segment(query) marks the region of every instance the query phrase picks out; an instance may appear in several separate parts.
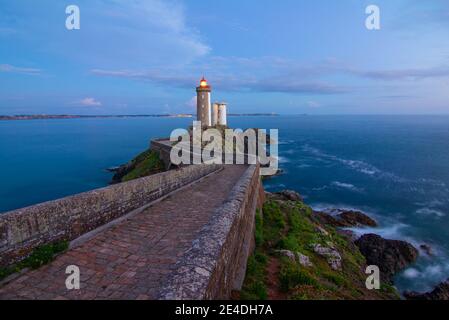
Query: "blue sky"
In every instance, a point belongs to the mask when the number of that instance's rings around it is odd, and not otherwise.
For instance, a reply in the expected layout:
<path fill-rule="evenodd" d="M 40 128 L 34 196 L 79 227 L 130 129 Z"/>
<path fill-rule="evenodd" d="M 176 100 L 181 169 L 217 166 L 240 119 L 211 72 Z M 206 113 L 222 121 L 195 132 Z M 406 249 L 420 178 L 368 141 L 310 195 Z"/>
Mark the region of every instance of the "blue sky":
<path fill-rule="evenodd" d="M 213 100 L 227 100 L 231 112 L 275 112 L 285 114 L 449 114 L 449 2 L 445 0 L 281 0 L 174 1 L 166 0 L 0 0 L 0 114 L 134 114 L 195 112 L 194 103 L 195 87 L 203 74 L 213 87 Z M 381 13 L 381 30 L 371 31 L 365 28 L 365 8 L 372 3 L 380 7 Z M 69 31 L 65 27 L 65 7 L 72 4 L 78 5 L 81 12 L 81 29 Z"/>

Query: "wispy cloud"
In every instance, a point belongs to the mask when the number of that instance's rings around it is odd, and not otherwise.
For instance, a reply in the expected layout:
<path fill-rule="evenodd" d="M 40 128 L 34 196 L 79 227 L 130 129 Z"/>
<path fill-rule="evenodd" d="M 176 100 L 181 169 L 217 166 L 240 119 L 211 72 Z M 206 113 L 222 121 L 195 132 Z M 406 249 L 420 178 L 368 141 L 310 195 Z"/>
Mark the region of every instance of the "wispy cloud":
<path fill-rule="evenodd" d="M 200 68 L 195 64 L 187 64 L 174 69 L 167 67 L 148 70 L 114 70 L 92 69 L 91 73 L 98 76 L 116 77 L 148 82 L 160 86 L 166 86 L 176 88 L 191 88 L 197 84 L 199 74 L 205 74 L 214 86 L 224 91 L 239 92 L 284 93 L 303 95 L 335 95 L 351 93 L 362 88 L 356 86 L 360 79 L 372 81 L 374 86 L 382 82 L 393 82 L 399 85 L 409 82 L 437 78 L 449 77 L 449 67 L 416 68 L 387 70 L 369 70 L 356 67 L 350 64 L 330 59 L 315 63 L 307 63 L 295 60 L 284 59 L 279 57 L 259 57 L 253 58 L 212 56 L 203 62 Z M 351 85 L 345 85 L 345 82 L 339 81 L 343 77 L 350 80 Z"/>
<path fill-rule="evenodd" d="M 8 64 L 0 64 L 0 73 L 11 73 L 22 74 L 33 75 L 37 75 L 41 74 L 41 70 L 40 69 L 32 68 L 19 67 Z"/>
<path fill-rule="evenodd" d="M 420 80 L 430 78 L 434 78 L 449 77 L 449 67 L 444 66 L 442 67 L 438 67 L 423 69 L 382 70 L 378 71 L 368 71 L 352 70 L 348 70 L 349 72 L 359 76 L 372 79 L 385 80 Z"/>
<path fill-rule="evenodd" d="M 102 103 L 94 98 L 90 97 L 88 97 L 81 100 L 74 103 L 74 104 L 85 107 L 98 107 L 102 106 Z"/>

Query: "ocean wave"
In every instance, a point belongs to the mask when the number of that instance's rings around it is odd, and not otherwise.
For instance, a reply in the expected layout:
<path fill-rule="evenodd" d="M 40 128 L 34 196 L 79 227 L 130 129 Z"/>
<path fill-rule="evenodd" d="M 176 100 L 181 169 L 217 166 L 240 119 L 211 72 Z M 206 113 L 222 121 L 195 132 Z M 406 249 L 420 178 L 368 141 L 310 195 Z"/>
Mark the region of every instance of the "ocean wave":
<path fill-rule="evenodd" d="M 381 170 L 378 168 L 366 162 L 359 160 L 346 159 L 335 156 L 324 152 L 307 144 L 302 147 L 303 151 L 313 154 L 317 157 L 322 158 L 340 163 L 344 165 L 349 168 L 364 174 L 375 177 L 382 177 L 392 179 L 398 181 L 402 181 L 403 179 L 393 174 L 386 171 Z"/>
<path fill-rule="evenodd" d="M 295 140 L 280 140 L 278 143 L 278 145 L 283 145 L 292 144 L 296 142 Z"/>
<path fill-rule="evenodd" d="M 401 223 L 395 223 L 387 226 L 374 228 L 369 227 L 351 228 L 346 229 L 354 232 L 357 237 L 360 237 L 366 234 L 375 234 L 380 236 L 386 239 L 397 240 L 403 240 L 414 243 L 417 243 L 417 241 L 408 237 L 404 236 L 403 230 L 409 227 L 408 225 Z"/>
<path fill-rule="evenodd" d="M 448 198 L 449 188 L 445 182 L 435 179 L 427 178 L 411 179 L 405 178 L 391 172 L 384 170 L 382 170 L 371 164 L 361 160 L 346 159 L 324 152 L 319 149 L 306 144 L 302 146 L 302 150 L 314 156 L 316 161 L 329 161 L 342 164 L 348 168 L 371 177 L 374 179 L 379 179 L 386 180 L 390 182 L 400 183 L 411 192 L 427 196 L 428 196 L 430 191 L 437 197 L 443 199 Z"/>
<path fill-rule="evenodd" d="M 421 207 L 426 207 L 433 208 L 442 206 L 447 202 L 440 199 L 434 199 L 424 202 L 418 202 L 414 204 Z"/>
<path fill-rule="evenodd" d="M 290 159 L 285 157 L 279 156 L 278 155 L 277 159 L 279 163 L 289 163 L 290 161 Z"/>
<path fill-rule="evenodd" d="M 335 181 L 331 183 L 331 185 L 338 188 L 345 189 L 356 192 L 363 192 L 363 189 L 359 188 L 354 185 L 349 183 L 345 183 L 337 181 Z"/>
<path fill-rule="evenodd" d="M 416 213 L 420 215 L 433 216 L 435 216 L 439 218 L 446 216 L 447 215 L 443 212 L 439 210 L 430 208 L 423 208 L 416 210 Z"/>
<path fill-rule="evenodd" d="M 439 262 L 441 263 L 422 266 L 421 267 L 415 266 L 407 269 L 401 273 L 402 277 L 415 280 L 419 279 L 432 280 L 438 282 L 446 279 L 449 272 L 449 264 L 446 262 Z"/>

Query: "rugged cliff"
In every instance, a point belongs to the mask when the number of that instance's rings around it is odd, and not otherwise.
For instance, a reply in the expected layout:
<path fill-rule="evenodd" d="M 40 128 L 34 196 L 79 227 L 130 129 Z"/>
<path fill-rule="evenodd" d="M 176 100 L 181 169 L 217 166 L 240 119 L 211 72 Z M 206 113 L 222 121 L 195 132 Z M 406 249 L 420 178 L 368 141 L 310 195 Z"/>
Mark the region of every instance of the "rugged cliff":
<path fill-rule="evenodd" d="M 376 244 L 380 245 L 390 253 L 395 253 L 394 257 L 388 256 L 365 257 L 361 252 L 365 249 L 370 253 L 379 251 L 370 244 L 371 236 L 362 241 L 361 251 L 351 233 L 340 228 L 364 225 L 375 226 L 376 222 L 362 213 L 351 211 L 341 211 L 334 215 L 314 211 L 303 202 L 299 195 L 291 191 L 284 191 L 276 194 L 267 194 L 267 200 L 264 205 L 263 212 L 259 212 L 256 219 L 256 250 L 249 260 L 244 287 L 236 296 L 242 299 L 295 299 L 302 300 L 343 299 L 348 300 L 401 299 L 391 282 L 390 275 L 416 260 L 417 250 L 407 243 L 376 238 Z M 366 267 L 375 257 L 381 272 L 381 288 L 377 290 L 368 290 L 366 286 Z"/>
<path fill-rule="evenodd" d="M 124 182 L 132 180 L 157 173 L 165 171 L 164 163 L 160 159 L 158 153 L 151 150 L 146 150 L 137 156 L 132 160 L 126 164 L 122 165 L 117 168 L 111 169 L 109 170 L 115 173 L 112 179 L 112 184 L 117 183 Z"/>

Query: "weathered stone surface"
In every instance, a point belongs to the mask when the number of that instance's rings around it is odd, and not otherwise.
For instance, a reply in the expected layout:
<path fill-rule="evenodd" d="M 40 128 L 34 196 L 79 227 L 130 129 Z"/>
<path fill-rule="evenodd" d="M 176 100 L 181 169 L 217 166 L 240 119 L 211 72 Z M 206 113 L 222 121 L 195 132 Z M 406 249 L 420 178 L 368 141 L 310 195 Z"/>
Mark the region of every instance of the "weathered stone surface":
<path fill-rule="evenodd" d="M 314 252 L 321 256 L 326 258 L 329 265 L 333 270 L 341 270 L 342 266 L 342 258 L 340 254 L 337 250 L 333 248 L 333 245 L 329 246 L 330 247 L 325 247 L 320 244 L 315 244 L 313 248 L 314 248 Z"/>
<path fill-rule="evenodd" d="M 79 246 L 68 251 L 49 264 L 37 270 L 28 272 L 0 288 L 0 299 L 151 299 L 164 298 L 181 299 L 228 298 L 238 279 L 240 273 L 245 271 L 247 257 L 251 249 L 256 208 L 263 199 L 258 199 L 262 193 L 257 167 L 237 166 L 226 166 L 223 170 L 196 183 L 172 195 L 144 210 L 99 233 Z M 65 268 L 69 265 L 78 265 L 81 273 L 81 290 L 67 291 L 65 284 L 66 275 Z"/>
<path fill-rule="evenodd" d="M 302 266 L 305 267 L 312 267 L 313 263 L 311 262 L 309 257 L 299 252 L 293 252 L 289 250 L 276 250 L 276 253 L 280 255 L 281 256 L 287 257 L 291 262 L 298 263 Z"/>
<path fill-rule="evenodd" d="M 277 250 L 276 253 L 277 253 L 281 256 L 287 257 L 291 262 L 296 262 L 296 257 L 295 253 L 289 250 Z"/>
<path fill-rule="evenodd" d="M 365 234 L 354 243 L 359 247 L 360 251 L 365 257 L 368 265 L 377 265 L 385 278 L 391 280 L 392 276 L 417 260 L 418 254 L 418 250 L 408 243 L 404 241 L 392 240 L 388 240 L 384 239 L 380 236 L 373 234 Z"/>
<path fill-rule="evenodd" d="M 25 208 L 6 213 L 0 215 L 0 266 L 5 266 L 22 259 L 39 245 L 64 240 L 72 240 L 107 223 L 147 204 L 198 179 L 218 170 L 223 167 L 216 165 L 194 165 L 116 185 Z"/>
<path fill-rule="evenodd" d="M 300 265 L 307 268 L 308 267 L 313 267 L 313 263 L 311 262 L 309 257 L 298 252 L 296 254 L 298 261 Z"/>
<path fill-rule="evenodd" d="M 180 259 L 163 287 L 159 291 L 158 299 L 173 299 L 177 300 L 184 299 L 196 300 L 201 299 L 229 299 L 233 290 L 240 289 L 244 278 L 247 260 L 254 246 L 254 225 L 256 208 L 261 209 L 264 193 L 259 174 L 259 168 L 251 165 L 245 172 L 234 187 L 225 203 L 220 207 L 216 209 L 210 220 L 199 233 L 192 246 Z M 210 272 L 210 276 L 206 278 L 204 269 Z M 204 271 L 198 274 L 198 268 Z"/>

